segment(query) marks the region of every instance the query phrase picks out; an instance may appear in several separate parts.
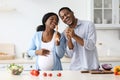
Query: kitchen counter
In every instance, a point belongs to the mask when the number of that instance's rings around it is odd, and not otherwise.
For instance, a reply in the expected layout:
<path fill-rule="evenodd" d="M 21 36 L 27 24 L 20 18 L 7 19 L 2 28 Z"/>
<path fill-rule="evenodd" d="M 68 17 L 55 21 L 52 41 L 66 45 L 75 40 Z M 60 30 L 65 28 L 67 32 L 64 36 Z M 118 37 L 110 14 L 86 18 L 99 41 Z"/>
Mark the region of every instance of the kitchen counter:
<path fill-rule="evenodd" d="M 99 61 L 102 62 L 120 62 L 120 55 L 119 57 L 113 56 L 106 56 L 108 57 L 103 56 L 99 56 Z M 64 57 L 60 60 L 63 62 L 70 62 L 71 59 L 69 58 Z"/>
<path fill-rule="evenodd" d="M 25 59 L 19 58 L 15 58 L 17 59 L 9 60 L 0 60 L 0 64 L 15 63 L 22 64 L 27 64 L 25 63 L 30 64 L 35 63 L 35 60 Z"/>
<path fill-rule="evenodd" d="M 31 63 L 35 63 L 35 59 L 32 60 L 28 59 L 16 58 L 17 59 L 9 60 L 0 60 L 0 64 L 4 64 L 5 62 L 5 64 L 10 63 L 18 63 L 20 64 L 25 63 L 29 63 L 27 64 Z M 110 56 L 112 57 L 99 57 L 99 61 L 102 62 L 120 62 L 120 57 L 114 57 Z M 60 60 L 64 63 L 69 63 L 71 59 L 66 57 L 64 57 Z"/>
<path fill-rule="evenodd" d="M 39 76 L 37 77 L 30 75 L 30 71 L 22 71 L 24 72 L 20 74 L 22 75 L 13 75 L 11 74 L 7 71 L 0 71 L 0 80 L 4 80 L 2 79 L 7 80 L 120 80 L 120 76 L 119 75 L 117 76 L 113 74 L 96 74 L 84 73 L 79 72 L 81 71 L 41 71 Z M 52 77 L 46 76 L 48 77 L 43 77 L 43 72 L 45 72 L 49 74 L 50 73 L 52 73 L 53 76 Z M 58 72 L 60 72 L 63 74 L 61 75 L 63 76 L 59 77 L 56 76 Z"/>
<path fill-rule="evenodd" d="M 120 62 L 120 56 L 116 57 L 118 56 L 110 56 L 104 57 L 106 56 L 101 56 L 100 58 L 99 56 L 99 61 L 102 62 Z"/>

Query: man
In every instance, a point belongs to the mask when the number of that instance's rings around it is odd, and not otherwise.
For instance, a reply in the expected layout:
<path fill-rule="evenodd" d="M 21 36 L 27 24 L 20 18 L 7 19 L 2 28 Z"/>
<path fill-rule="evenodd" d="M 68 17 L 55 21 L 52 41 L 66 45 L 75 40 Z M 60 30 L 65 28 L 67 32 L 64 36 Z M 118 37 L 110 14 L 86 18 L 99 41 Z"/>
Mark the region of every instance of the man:
<path fill-rule="evenodd" d="M 93 23 L 89 21 L 85 21 L 77 19 L 74 15 L 73 11 L 69 8 L 68 7 L 64 7 L 59 10 L 59 15 L 63 22 L 69 26 L 65 29 L 64 34 L 65 37 L 67 41 L 66 42 L 67 45 L 66 50 L 66 54 L 70 57 L 71 57 L 70 71 L 71 70 L 90 70 L 99 69 L 99 64 L 97 50 L 95 44 L 96 46 L 96 32 L 95 27 Z"/>

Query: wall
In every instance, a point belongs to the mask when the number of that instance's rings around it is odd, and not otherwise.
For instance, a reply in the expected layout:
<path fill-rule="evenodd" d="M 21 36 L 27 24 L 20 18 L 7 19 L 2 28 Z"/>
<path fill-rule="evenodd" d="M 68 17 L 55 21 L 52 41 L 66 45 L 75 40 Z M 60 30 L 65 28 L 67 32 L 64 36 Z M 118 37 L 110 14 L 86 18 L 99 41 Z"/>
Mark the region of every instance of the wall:
<path fill-rule="evenodd" d="M 15 8 L 16 10 L 17 11 L 9 12 L 0 12 L 0 43 L 11 43 L 15 44 L 16 50 L 16 55 L 17 57 L 21 57 L 23 52 L 26 52 L 29 46 L 29 43 L 34 33 L 36 28 L 41 22 L 42 17 L 45 13 L 53 11 L 54 12 L 58 13 L 58 11 L 61 7 L 66 6 L 70 7 L 74 12 L 74 13 L 79 19 L 90 20 L 91 18 L 91 8 L 90 4 L 91 0 L 87 1 L 89 0 L 10 0 L 10 2 L 5 4 L 7 4 L 7 5 Z M 117 30 L 105 31 L 101 31 L 97 30 L 97 35 L 98 39 L 97 43 L 99 54 L 99 56 L 107 56 L 106 51 L 112 55 L 116 56 L 120 56 L 119 53 L 119 45 L 116 45 L 120 43 L 120 41 L 118 38 L 118 32 Z M 60 21 L 59 26 L 59 31 L 61 32 L 65 29 L 66 25 L 64 24 Z M 102 43 L 102 45 L 99 45 L 99 43 Z M 114 35 L 113 33 L 114 31 Z"/>
<path fill-rule="evenodd" d="M 61 1 L 53 0 L 10 0 L 12 1 L 6 0 L 4 0 L 3 3 L 8 6 L 12 7 L 16 9 L 16 11 L 10 12 L 0 12 L 0 43 L 11 43 L 15 44 L 16 49 L 16 53 L 17 57 L 21 57 L 22 53 L 26 51 L 28 49 L 29 45 L 29 43 L 34 33 L 36 28 L 41 22 L 42 17 L 45 13 L 53 11 L 54 12 L 58 13 L 58 10 L 63 6 L 67 6 L 71 8 L 75 11 L 75 15 L 77 15 L 82 18 L 80 19 L 85 19 L 87 18 L 86 14 L 82 14 L 85 13 L 86 13 L 86 9 L 85 1 L 78 1 L 70 0 L 72 1 L 66 0 L 59 0 Z M 65 26 L 64 24 L 60 22 L 59 27 L 59 31 L 62 32 L 64 30 Z M 8 3 L 4 2 L 4 1 L 10 1 Z M 85 9 L 82 9 L 83 6 Z"/>

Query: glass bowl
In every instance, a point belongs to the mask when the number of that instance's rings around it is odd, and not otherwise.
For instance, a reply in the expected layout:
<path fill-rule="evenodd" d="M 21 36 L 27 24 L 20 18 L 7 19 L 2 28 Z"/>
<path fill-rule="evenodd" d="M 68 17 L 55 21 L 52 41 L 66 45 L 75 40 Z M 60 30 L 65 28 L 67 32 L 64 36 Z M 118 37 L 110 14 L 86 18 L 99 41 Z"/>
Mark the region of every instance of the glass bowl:
<path fill-rule="evenodd" d="M 8 67 L 9 72 L 14 75 L 20 75 L 23 71 L 23 66 L 22 66 L 15 64 L 10 64 Z"/>

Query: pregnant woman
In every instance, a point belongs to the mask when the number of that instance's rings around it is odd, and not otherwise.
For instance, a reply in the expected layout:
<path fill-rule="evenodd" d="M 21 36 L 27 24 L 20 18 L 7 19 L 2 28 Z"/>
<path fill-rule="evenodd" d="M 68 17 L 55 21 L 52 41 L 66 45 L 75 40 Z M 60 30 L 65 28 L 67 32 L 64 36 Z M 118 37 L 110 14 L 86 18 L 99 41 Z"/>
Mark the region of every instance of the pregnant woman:
<path fill-rule="evenodd" d="M 62 68 L 60 58 L 62 58 L 64 55 L 64 50 L 65 52 L 64 47 L 65 47 L 64 43 L 62 43 L 63 38 L 60 34 L 57 29 L 58 29 L 57 24 L 58 26 L 59 19 L 57 15 L 56 14 L 56 13 L 51 12 L 46 14 L 43 17 L 42 21 L 42 25 L 38 26 L 37 31 L 33 37 L 32 40 L 30 47 L 28 51 L 28 54 L 31 56 L 36 56 L 36 63 L 37 69 L 42 70 L 62 70 Z M 56 27 L 56 32 L 55 30 Z"/>

